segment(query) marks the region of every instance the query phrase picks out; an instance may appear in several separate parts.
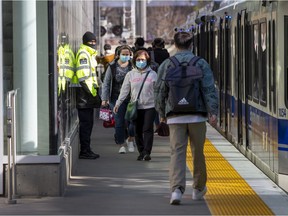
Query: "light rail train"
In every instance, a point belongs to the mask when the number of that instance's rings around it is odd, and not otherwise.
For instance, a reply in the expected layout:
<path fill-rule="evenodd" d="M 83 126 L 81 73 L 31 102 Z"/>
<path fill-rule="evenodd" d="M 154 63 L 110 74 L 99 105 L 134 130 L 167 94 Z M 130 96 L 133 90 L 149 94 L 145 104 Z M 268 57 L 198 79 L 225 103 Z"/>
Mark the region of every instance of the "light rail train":
<path fill-rule="evenodd" d="M 186 23 L 185 29 L 192 32 L 194 36 L 193 52 L 205 58 L 210 64 L 214 72 L 215 80 L 219 96 L 219 116 L 217 129 L 230 141 L 248 158 L 268 176 L 287 192 L 288 190 L 288 74 L 288 1 L 241 1 L 225 1 L 212 10 L 210 5 L 209 10 L 203 9 L 190 15 L 195 18 L 193 23 Z"/>

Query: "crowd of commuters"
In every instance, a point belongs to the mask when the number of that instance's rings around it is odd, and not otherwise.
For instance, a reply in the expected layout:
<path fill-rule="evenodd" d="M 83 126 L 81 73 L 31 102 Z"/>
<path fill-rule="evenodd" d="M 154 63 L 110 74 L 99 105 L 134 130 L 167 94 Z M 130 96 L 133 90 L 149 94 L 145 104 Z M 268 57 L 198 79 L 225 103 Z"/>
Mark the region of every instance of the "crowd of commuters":
<path fill-rule="evenodd" d="M 144 38 L 138 37 L 132 48 L 121 40 L 120 45 L 113 52 L 110 44 L 104 44 L 104 54 L 97 56 L 96 45 L 96 36 L 90 32 L 86 32 L 83 36 L 81 45 L 75 58 L 76 75 L 78 80 L 77 95 L 77 106 L 79 122 L 80 152 L 79 159 L 95 159 L 101 156 L 93 152 L 90 146 L 94 115 L 94 108 L 108 107 L 112 110 L 115 119 L 114 138 L 119 148 L 118 153 L 134 152 L 135 144 L 139 153 L 137 160 L 150 162 L 153 145 L 155 124 L 156 128 L 162 122 L 169 125 L 171 157 L 169 171 L 169 177 L 171 193 L 170 204 L 179 204 L 186 188 L 186 153 L 187 145 L 190 146 L 193 158 L 193 184 L 192 199 L 197 200 L 203 198 L 207 190 L 206 183 L 207 179 L 204 146 L 206 135 L 206 120 L 212 125 L 217 124 L 218 102 L 214 81 L 213 74 L 208 63 L 202 57 L 196 64 L 202 71 L 203 75 L 199 84 L 202 93 L 198 103 L 201 112 L 195 111 L 187 113 L 181 112 L 175 113 L 171 112 L 171 102 L 168 97 L 170 93 L 165 80 L 167 70 L 173 65 L 169 53 L 165 47 L 165 41 L 161 38 L 155 38 L 152 43 L 152 47 L 146 48 Z M 188 62 L 195 56 L 191 51 L 193 38 L 189 32 L 177 32 L 174 36 L 174 41 L 177 51 L 175 55 L 179 62 Z M 137 119 L 130 122 L 124 119 L 128 103 L 138 99 Z M 99 84 L 96 70 L 97 62 L 104 65 L 103 84 Z"/>

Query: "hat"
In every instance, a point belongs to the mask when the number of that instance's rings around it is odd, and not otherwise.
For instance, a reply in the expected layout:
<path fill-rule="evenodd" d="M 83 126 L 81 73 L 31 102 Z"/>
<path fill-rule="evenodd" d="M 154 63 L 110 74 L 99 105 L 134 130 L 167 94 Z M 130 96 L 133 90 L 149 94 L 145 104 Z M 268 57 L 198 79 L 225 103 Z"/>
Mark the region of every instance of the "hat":
<path fill-rule="evenodd" d="M 105 44 L 104 46 L 104 50 L 111 50 L 111 45 L 109 44 Z"/>
<path fill-rule="evenodd" d="M 143 46 L 145 42 L 144 39 L 145 38 L 139 37 L 137 38 L 136 39 L 136 40 L 134 44 L 134 45 Z"/>
<path fill-rule="evenodd" d="M 165 43 L 165 41 L 161 38 L 155 38 L 153 42 L 152 43 L 153 47 L 154 46 L 162 47 Z"/>
<path fill-rule="evenodd" d="M 83 42 L 83 44 L 87 44 L 89 42 L 94 41 L 92 40 L 96 41 L 96 36 L 91 32 L 87 31 L 83 36 L 82 38 Z"/>

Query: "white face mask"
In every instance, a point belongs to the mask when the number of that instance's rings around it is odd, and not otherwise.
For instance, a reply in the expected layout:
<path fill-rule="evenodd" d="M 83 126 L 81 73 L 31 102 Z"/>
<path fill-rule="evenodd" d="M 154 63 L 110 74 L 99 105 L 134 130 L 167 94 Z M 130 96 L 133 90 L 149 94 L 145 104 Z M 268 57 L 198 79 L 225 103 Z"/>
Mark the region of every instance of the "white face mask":
<path fill-rule="evenodd" d="M 106 50 L 105 53 L 105 55 L 108 55 L 113 54 L 113 51 L 111 50 Z"/>

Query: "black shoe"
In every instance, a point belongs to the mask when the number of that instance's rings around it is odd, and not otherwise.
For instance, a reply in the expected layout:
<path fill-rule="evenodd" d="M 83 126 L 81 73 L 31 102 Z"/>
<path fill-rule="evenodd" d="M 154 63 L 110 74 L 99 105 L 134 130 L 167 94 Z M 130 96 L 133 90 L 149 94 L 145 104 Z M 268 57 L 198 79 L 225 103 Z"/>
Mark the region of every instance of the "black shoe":
<path fill-rule="evenodd" d="M 144 157 L 141 153 L 137 158 L 138 161 L 142 161 Z"/>
<path fill-rule="evenodd" d="M 100 157 L 99 155 L 94 153 L 91 151 L 87 151 L 83 152 L 84 151 L 80 152 L 79 157 L 79 159 L 96 159 Z"/>
<path fill-rule="evenodd" d="M 93 155 L 97 158 L 101 157 L 100 156 L 100 155 L 93 152 L 93 151 L 90 150 L 87 152 Z"/>
<path fill-rule="evenodd" d="M 148 161 L 152 160 L 151 159 L 151 156 L 148 154 L 146 154 L 143 158 L 143 160 Z"/>

